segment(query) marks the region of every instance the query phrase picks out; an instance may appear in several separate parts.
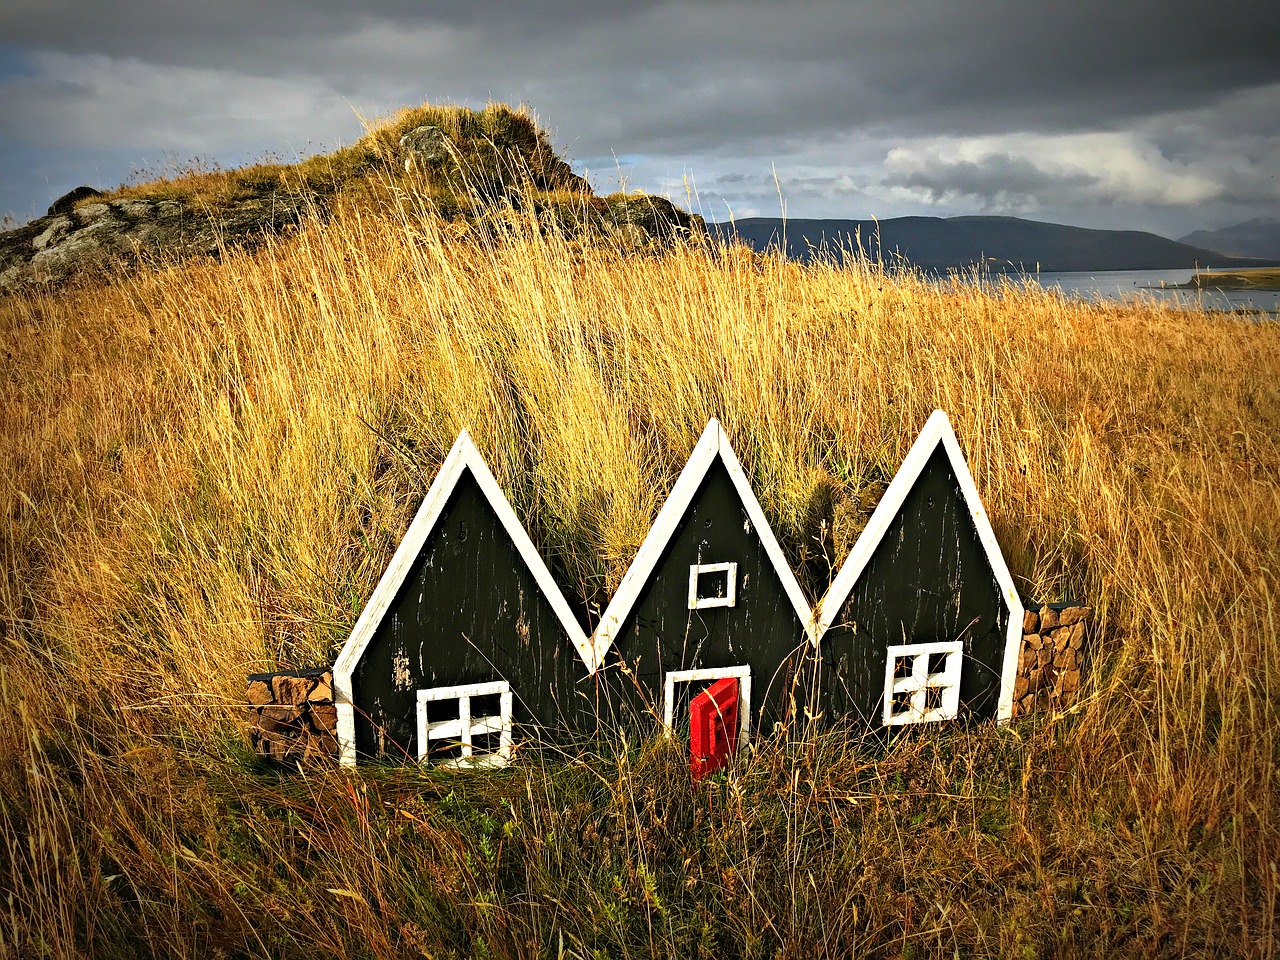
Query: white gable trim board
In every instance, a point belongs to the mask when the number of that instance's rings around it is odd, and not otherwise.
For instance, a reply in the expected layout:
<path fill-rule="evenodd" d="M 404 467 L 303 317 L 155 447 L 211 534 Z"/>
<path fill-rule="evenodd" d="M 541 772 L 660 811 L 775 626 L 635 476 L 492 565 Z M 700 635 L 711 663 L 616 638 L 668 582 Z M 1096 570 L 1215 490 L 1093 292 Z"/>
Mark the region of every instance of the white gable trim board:
<path fill-rule="evenodd" d="M 592 644 L 574 616 L 564 596 L 465 428 L 460 433 L 439 471 L 412 522 L 335 662 L 333 674 L 340 762 L 353 766 L 356 761 L 356 741 L 352 680 L 355 670 L 465 471 L 469 470 L 557 617 L 588 673 L 594 673 L 596 665 Z"/>
<path fill-rule="evenodd" d="M 614 596 L 606 608 L 592 638 L 596 665 L 600 664 L 617 637 L 617 632 L 630 614 L 668 544 L 674 536 L 702 482 L 718 459 L 723 463 L 754 529 L 799 619 L 812 642 L 814 638 L 812 612 L 729 442 L 719 422 L 713 418 L 708 423 Z M 695 602 L 696 584 L 691 573 L 690 602 L 692 608 Z M 704 605 L 732 605 L 722 602 Z"/>
<path fill-rule="evenodd" d="M 815 619 L 814 645 L 818 645 L 861 576 L 937 447 L 941 444 L 951 465 L 1008 612 L 1008 620 L 997 713 L 998 722 L 1008 721 L 1012 714 L 1013 691 L 1022 639 L 1023 606 L 949 419 L 943 410 L 935 410 L 929 418 L 830 587 L 818 604 Z"/>

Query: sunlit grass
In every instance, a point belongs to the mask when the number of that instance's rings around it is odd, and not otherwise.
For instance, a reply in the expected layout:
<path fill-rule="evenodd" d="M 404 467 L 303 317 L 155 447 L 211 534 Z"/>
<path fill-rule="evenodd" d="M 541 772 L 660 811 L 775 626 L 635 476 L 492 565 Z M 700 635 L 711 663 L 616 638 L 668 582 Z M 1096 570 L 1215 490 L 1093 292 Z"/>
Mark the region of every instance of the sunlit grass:
<path fill-rule="evenodd" d="M 1280 839 L 1280 682 L 1275 545 L 1280 542 L 1280 330 L 1152 304 L 1089 306 L 1040 292 L 932 283 L 864 263 L 808 266 L 690 244 L 657 256 L 586 241 L 513 209 L 463 232 L 405 202 L 337 205 L 334 218 L 250 254 L 138 276 L 112 286 L 0 301 L 3 346 L 0 625 L 0 953 L 16 956 L 626 956 L 1274 955 Z M 1103 625 L 1083 703 L 1073 714 L 877 746 L 835 733 L 790 746 L 768 743 L 730 775 L 691 785 L 679 753 L 661 744 L 590 743 L 486 777 L 399 770 L 263 772 L 246 752 L 239 702 L 247 672 L 331 661 L 460 428 L 467 427 L 564 587 L 588 608 L 606 603 L 709 416 L 721 419 L 810 598 L 823 590 L 932 408 L 949 412 L 1024 598 L 1088 598 Z"/>

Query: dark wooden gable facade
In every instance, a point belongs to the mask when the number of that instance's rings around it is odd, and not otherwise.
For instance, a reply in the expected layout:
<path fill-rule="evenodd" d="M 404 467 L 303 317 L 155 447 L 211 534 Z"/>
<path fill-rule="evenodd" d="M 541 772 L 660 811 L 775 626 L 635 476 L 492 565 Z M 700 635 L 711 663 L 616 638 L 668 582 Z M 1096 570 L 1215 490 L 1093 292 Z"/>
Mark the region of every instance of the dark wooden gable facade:
<path fill-rule="evenodd" d="M 877 729 L 962 717 L 1009 717 L 1022 627 L 1023 608 L 947 416 L 940 410 L 933 413 L 820 605 L 816 615 L 823 710 L 832 718 L 848 717 Z"/>
<path fill-rule="evenodd" d="M 767 730 L 784 715 L 794 674 L 811 649 L 811 611 L 718 422 L 712 419 L 707 426 L 593 636 L 602 716 L 610 724 L 640 728 L 656 712 L 668 726 L 688 727 L 688 702 L 708 685 L 726 677 L 738 679 L 742 698 L 740 746 L 763 721 Z"/>
<path fill-rule="evenodd" d="M 477 757 L 500 750 L 503 763 L 522 724 L 554 729 L 577 725 L 576 713 L 587 703 L 579 696 L 595 666 L 591 644 L 466 431 L 462 431 L 334 666 L 334 685 L 339 708 L 339 744 L 343 763 L 354 763 L 357 756 L 404 760 L 464 749 L 461 762 L 469 762 L 473 738 Z"/>

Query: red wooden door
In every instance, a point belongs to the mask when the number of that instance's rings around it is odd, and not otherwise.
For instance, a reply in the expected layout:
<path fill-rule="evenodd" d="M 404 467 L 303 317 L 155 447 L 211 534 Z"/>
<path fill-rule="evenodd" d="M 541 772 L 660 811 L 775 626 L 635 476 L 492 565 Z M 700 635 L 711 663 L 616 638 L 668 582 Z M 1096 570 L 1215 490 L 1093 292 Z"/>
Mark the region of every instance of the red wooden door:
<path fill-rule="evenodd" d="M 716 681 L 690 701 L 691 732 L 690 745 L 692 774 L 695 780 L 724 767 L 737 748 L 739 724 L 739 680 L 729 677 Z"/>

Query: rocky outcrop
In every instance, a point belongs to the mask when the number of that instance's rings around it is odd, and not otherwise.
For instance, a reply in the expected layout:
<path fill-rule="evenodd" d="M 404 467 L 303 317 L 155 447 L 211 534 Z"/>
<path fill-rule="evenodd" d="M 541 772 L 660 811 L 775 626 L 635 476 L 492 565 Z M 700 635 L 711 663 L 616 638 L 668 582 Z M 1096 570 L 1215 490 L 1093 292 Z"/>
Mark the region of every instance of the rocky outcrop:
<path fill-rule="evenodd" d="M 48 216 L 53 216 L 70 214 L 79 201 L 103 196 L 101 191 L 86 185 L 82 185 L 73 189 L 56 200 L 47 211 Z"/>
<path fill-rule="evenodd" d="M 297 223 L 306 209 L 315 209 L 305 198 L 277 192 L 244 198 L 213 212 L 202 212 L 178 199 L 133 198 L 106 200 L 92 188 L 80 187 L 54 202 L 48 215 L 0 235 L 0 292 L 60 284 L 72 278 L 104 276 L 149 260 L 178 260 L 203 255 L 216 256 L 225 246 L 250 245 Z"/>
<path fill-rule="evenodd" d="M 479 113 L 423 107 L 408 111 L 401 119 L 334 153 L 290 166 L 270 164 L 223 172 L 203 183 L 198 176 L 110 194 L 82 185 L 54 202 L 46 216 L 0 235 L 0 293 L 60 285 L 74 279 L 107 277 L 144 263 L 173 263 L 198 256 L 216 256 L 229 247 L 250 246 L 297 225 L 305 215 L 328 216 L 335 197 L 349 191 L 363 202 L 418 191 L 429 193 L 440 216 L 478 220 L 531 209 L 545 223 L 603 236 L 625 249 L 644 249 L 706 230 L 703 222 L 662 198 L 619 194 L 601 199 L 553 150 L 531 119 L 508 108 L 492 107 Z"/>
<path fill-rule="evenodd" d="M 687 213 L 665 198 L 638 194 L 616 194 L 605 198 L 602 218 L 608 232 L 630 245 L 637 245 L 651 240 L 663 243 L 705 232 L 705 225 L 701 217 Z"/>
<path fill-rule="evenodd" d="M 448 162 L 456 152 L 452 140 L 442 128 L 432 125 L 424 125 L 413 129 L 400 138 L 399 145 L 405 170 L 411 172 L 416 169 L 431 168 Z"/>

